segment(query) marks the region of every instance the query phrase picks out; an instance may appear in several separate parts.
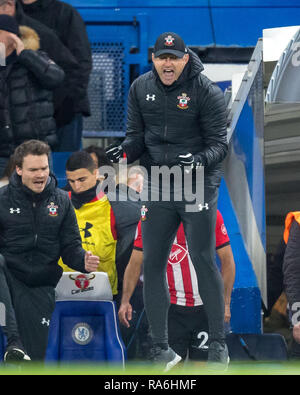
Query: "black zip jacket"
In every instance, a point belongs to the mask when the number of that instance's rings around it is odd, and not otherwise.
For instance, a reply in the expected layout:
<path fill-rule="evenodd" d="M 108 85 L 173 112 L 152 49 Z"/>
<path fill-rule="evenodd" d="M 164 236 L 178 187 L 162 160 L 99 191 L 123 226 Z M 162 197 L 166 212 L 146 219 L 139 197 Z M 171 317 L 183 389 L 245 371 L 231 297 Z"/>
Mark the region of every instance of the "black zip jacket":
<path fill-rule="evenodd" d="M 38 0 L 33 3 L 28 5 L 22 4 L 23 9 L 25 13 L 53 30 L 57 35 L 65 47 L 68 48 L 76 60 L 78 64 L 76 85 L 74 85 L 72 91 L 65 99 L 60 113 L 56 115 L 57 118 L 64 117 L 64 113 L 81 113 L 85 116 L 90 116 L 90 106 L 87 91 L 89 79 L 92 68 L 92 58 L 91 49 L 84 21 L 81 16 L 74 7 L 61 1 L 53 0 Z"/>
<path fill-rule="evenodd" d="M 170 86 L 163 85 L 155 69 L 141 76 L 134 81 L 130 89 L 128 101 L 128 114 L 126 138 L 122 145 L 130 164 L 141 157 L 141 164 L 150 172 L 151 166 L 160 166 L 164 165 L 171 167 L 178 163 L 177 155 L 192 153 L 197 161 L 201 162 L 205 167 L 206 181 L 215 186 L 219 186 L 221 175 L 221 170 L 220 162 L 225 158 L 227 151 L 226 108 L 223 94 L 220 88 L 201 73 L 203 69 L 201 61 L 193 51 L 189 50 L 190 59 L 178 80 Z M 182 99 L 184 105 L 180 105 Z"/>
<path fill-rule="evenodd" d="M 20 177 L 14 172 L 8 185 L 0 188 L 0 252 L 5 257 L 8 268 L 15 277 L 29 286 L 56 286 L 62 274 L 62 269 L 57 263 L 60 256 L 67 265 L 77 271 L 84 272 L 84 258 L 85 252 L 82 248 L 80 235 L 74 210 L 67 193 L 56 187 L 57 182 L 54 176 L 50 176 L 48 184 L 42 193 L 38 194 L 34 193 L 22 184 Z"/>

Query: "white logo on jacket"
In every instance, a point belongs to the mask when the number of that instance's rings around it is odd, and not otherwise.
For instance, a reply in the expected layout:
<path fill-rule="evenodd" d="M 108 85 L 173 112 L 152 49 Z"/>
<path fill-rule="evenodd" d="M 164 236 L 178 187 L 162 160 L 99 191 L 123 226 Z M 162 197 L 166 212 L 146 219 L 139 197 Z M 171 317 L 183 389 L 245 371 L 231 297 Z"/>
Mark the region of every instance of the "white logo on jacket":
<path fill-rule="evenodd" d="M 153 100 L 151 101 L 155 101 L 156 96 L 155 95 L 154 93 L 153 95 L 147 94 L 146 99 L 148 101 Z"/>
<path fill-rule="evenodd" d="M 201 211 L 204 209 L 209 210 L 209 208 L 208 203 L 203 204 L 205 205 L 199 204 L 198 206 L 198 210 Z"/>
<path fill-rule="evenodd" d="M 50 319 L 42 318 L 41 324 L 43 325 L 47 325 L 49 328 L 50 323 Z"/>
<path fill-rule="evenodd" d="M 17 209 L 11 208 L 10 209 L 10 214 L 14 214 L 15 213 L 20 214 L 20 208 L 15 208 Z"/>

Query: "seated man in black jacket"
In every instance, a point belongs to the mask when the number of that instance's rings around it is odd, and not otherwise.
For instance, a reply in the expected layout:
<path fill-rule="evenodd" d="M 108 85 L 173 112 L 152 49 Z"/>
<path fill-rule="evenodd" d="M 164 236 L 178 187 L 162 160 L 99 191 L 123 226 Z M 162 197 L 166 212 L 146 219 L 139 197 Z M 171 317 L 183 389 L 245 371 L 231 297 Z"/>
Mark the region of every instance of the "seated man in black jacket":
<path fill-rule="evenodd" d="M 53 148 L 57 144 L 56 129 L 56 124 L 53 117 L 54 111 L 52 91 L 64 81 L 64 71 L 58 66 L 43 52 L 39 50 L 39 40 L 35 31 L 30 28 L 18 25 L 14 17 L 3 14 L 0 17 L 0 42 L 5 48 L 5 64 L 0 67 L 1 84 L 0 89 L 0 132 L 1 136 L 0 147 L 0 176 L 10 156 L 18 145 L 27 140 L 34 139 L 45 141 Z"/>
<path fill-rule="evenodd" d="M 58 265 L 58 261 L 61 256 L 66 264 L 73 269 L 84 273 L 96 271 L 100 259 L 82 248 L 81 239 L 74 210 L 67 193 L 58 188 L 56 180 L 49 172 L 49 147 L 46 143 L 35 140 L 30 140 L 17 147 L 15 153 L 16 170 L 11 177 L 9 185 L 3 187 L 0 191 L 0 305 L 5 306 L 6 312 L 4 331 L 8 340 L 7 350 L 4 357 L 5 361 L 29 359 L 43 361 L 47 345 L 49 324 L 55 303 L 55 288 L 62 274 L 62 268 Z"/>

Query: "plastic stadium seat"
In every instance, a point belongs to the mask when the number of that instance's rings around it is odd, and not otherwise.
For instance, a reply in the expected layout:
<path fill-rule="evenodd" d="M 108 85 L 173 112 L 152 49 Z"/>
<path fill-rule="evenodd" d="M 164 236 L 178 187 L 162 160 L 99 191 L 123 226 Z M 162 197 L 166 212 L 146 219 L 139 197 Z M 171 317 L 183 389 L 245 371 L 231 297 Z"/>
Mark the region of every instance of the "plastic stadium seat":
<path fill-rule="evenodd" d="M 276 333 L 258 334 L 240 334 L 230 333 L 226 338 L 226 342 L 228 347 L 230 360 L 233 361 L 240 361 L 249 360 L 261 361 L 288 360 L 288 355 L 286 341 L 282 335 Z"/>
<path fill-rule="evenodd" d="M 46 355 L 46 361 L 51 362 L 57 361 L 64 362 L 82 361 L 89 362 L 99 361 L 111 363 L 118 363 L 124 366 L 126 355 L 125 348 L 120 334 L 115 303 L 112 299 L 111 289 L 107 274 L 102 272 L 89 274 L 75 273 L 64 273 L 56 289 L 57 293 L 57 297 L 56 306 L 50 322 L 48 345 Z"/>
<path fill-rule="evenodd" d="M 52 170 L 56 177 L 58 182 L 58 187 L 63 188 L 66 184 L 67 183 L 65 170 L 65 166 L 68 159 L 72 152 L 52 152 L 51 162 L 52 166 Z"/>

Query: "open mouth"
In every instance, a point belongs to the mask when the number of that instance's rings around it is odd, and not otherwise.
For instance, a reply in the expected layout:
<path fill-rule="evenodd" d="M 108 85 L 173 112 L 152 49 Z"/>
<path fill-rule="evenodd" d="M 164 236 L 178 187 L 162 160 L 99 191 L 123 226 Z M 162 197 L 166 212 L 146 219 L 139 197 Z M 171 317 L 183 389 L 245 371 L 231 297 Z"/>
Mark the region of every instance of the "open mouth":
<path fill-rule="evenodd" d="M 44 181 L 34 181 L 33 184 L 37 186 L 43 186 L 44 185 Z"/>
<path fill-rule="evenodd" d="M 164 75 L 169 77 L 174 75 L 174 71 L 170 69 L 164 69 L 163 71 Z"/>
<path fill-rule="evenodd" d="M 169 69 L 164 69 L 163 72 L 163 77 L 164 83 L 169 84 L 173 83 L 173 82 L 175 78 L 175 74 L 173 70 Z"/>

